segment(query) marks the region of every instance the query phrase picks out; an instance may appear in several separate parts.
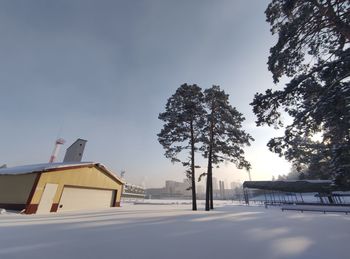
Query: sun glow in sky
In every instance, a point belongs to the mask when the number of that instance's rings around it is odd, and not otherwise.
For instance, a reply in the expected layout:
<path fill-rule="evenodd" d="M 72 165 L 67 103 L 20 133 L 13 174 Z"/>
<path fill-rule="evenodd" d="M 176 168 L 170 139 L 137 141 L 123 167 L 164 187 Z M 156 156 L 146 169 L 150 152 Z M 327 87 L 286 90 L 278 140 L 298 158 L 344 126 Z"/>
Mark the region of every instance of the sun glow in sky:
<path fill-rule="evenodd" d="M 52 151 L 54 142 L 58 135 L 67 141 L 61 151 L 59 159 L 63 158 L 65 149 L 78 138 L 88 139 L 83 160 L 100 162 L 117 172 L 125 169 L 127 181 L 137 184 L 145 183 L 147 187 L 163 186 L 166 179 L 180 180 L 184 178 L 184 168 L 173 164 L 163 156 L 163 150 L 156 137 L 162 126 L 157 117 L 163 110 L 167 100 L 182 83 L 197 84 L 203 88 L 219 85 L 229 94 L 231 103 L 246 117 L 245 128 L 256 140 L 246 151 L 247 158 L 252 164 L 252 180 L 271 179 L 272 175 L 287 174 L 291 168 L 288 162 L 267 150 L 266 143 L 271 137 L 283 135 L 283 131 L 276 131 L 271 128 L 254 126 L 255 117 L 249 104 L 253 99 L 254 94 L 275 87 L 266 64 L 270 48 L 275 44 L 263 15 L 269 1 L 233 1 L 229 0 L 209 1 L 196 0 L 188 1 L 155 0 L 141 1 L 92 1 L 74 0 L 52 1 L 0 1 L 0 32 L 2 36 L 0 43 L 0 80 L 1 100 L 0 105 L 1 133 L 0 164 L 11 166 L 47 162 Z M 224 164 L 214 171 L 214 176 L 227 182 L 248 180 L 247 173 L 230 165 Z M 203 167 L 197 173 L 203 172 L 206 162 L 198 160 Z"/>

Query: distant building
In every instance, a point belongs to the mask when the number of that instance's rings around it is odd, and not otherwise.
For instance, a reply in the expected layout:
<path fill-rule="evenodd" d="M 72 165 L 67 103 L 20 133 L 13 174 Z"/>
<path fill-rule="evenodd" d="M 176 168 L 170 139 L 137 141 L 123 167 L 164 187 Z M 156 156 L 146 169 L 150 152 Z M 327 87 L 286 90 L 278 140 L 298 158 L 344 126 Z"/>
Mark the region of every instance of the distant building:
<path fill-rule="evenodd" d="M 213 177 L 212 178 L 212 184 L 213 190 L 219 190 L 217 178 Z"/>
<path fill-rule="evenodd" d="M 79 163 L 57 163 L 39 164 L 0 169 L 0 208 L 12 210 L 24 210 L 25 214 L 44 213 L 90 209 L 97 209 L 120 206 L 120 202 L 123 183 L 116 175 L 100 163 L 88 162 L 81 162 Z"/>
<path fill-rule="evenodd" d="M 123 201 L 132 200 L 141 200 L 145 198 L 145 188 L 141 186 L 135 185 L 129 183 L 125 183 L 124 186 L 122 194 L 122 199 Z"/>
<path fill-rule="evenodd" d="M 236 187 L 240 187 L 243 185 L 239 182 L 231 182 L 230 187 L 232 188 L 230 189 L 235 189 Z"/>
<path fill-rule="evenodd" d="M 220 194 L 220 198 L 222 199 L 226 199 L 225 189 L 224 182 L 225 181 L 219 181 Z"/>
<path fill-rule="evenodd" d="M 87 140 L 82 139 L 78 138 L 70 147 L 67 148 L 65 156 L 63 162 L 81 162 L 82 160 L 83 155 L 85 147 Z"/>
<path fill-rule="evenodd" d="M 184 195 L 188 193 L 190 191 L 186 189 L 190 188 L 189 187 L 189 185 L 187 181 L 185 179 L 183 182 L 179 182 L 168 180 L 167 182 L 166 180 L 165 191 L 171 195 L 178 196 Z"/>
<path fill-rule="evenodd" d="M 161 188 L 149 188 L 145 190 L 145 198 L 148 199 L 190 199 L 192 196 L 191 190 L 187 190 L 189 184 L 186 178 L 183 182 L 171 181 L 170 180 L 166 181 L 165 187 Z M 224 181 L 219 180 L 220 188 L 221 189 L 213 190 L 213 199 L 219 200 L 234 199 L 237 195 L 233 189 L 225 189 L 225 185 Z M 197 195 L 197 199 L 205 199 L 206 190 L 206 186 L 198 184 L 196 187 Z"/>
<path fill-rule="evenodd" d="M 165 187 L 161 188 L 154 188 L 146 189 L 146 198 L 190 198 L 191 196 L 191 190 L 187 190 L 190 186 L 186 178 L 183 182 L 179 182 L 170 180 L 166 180 Z"/>
<path fill-rule="evenodd" d="M 205 189 L 203 185 L 198 185 L 196 186 L 197 194 L 203 194 L 205 191 Z"/>
<path fill-rule="evenodd" d="M 147 188 L 145 191 L 145 197 L 149 199 L 158 199 L 167 198 L 170 196 L 165 192 L 165 188 Z"/>

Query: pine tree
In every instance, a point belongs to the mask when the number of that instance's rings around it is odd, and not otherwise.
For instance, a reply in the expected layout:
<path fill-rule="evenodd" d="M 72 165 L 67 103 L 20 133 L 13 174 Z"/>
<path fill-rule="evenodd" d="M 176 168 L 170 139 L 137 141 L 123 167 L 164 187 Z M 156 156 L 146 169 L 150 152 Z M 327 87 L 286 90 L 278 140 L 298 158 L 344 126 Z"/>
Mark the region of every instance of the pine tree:
<path fill-rule="evenodd" d="M 196 145 L 200 140 L 201 131 L 203 127 L 205 111 L 203 105 L 203 94 L 201 88 L 196 85 L 191 85 L 183 84 L 177 89 L 175 94 L 170 97 L 166 103 L 165 112 L 159 114 L 159 119 L 165 122 L 162 130 L 158 135 L 158 140 L 165 150 L 165 156 L 173 162 L 181 162 L 183 166 L 187 168 L 186 175 L 191 182 L 192 198 L 192 209 L 197 211 L 196 196 L 195 173 L 195 153 L 197 149 Z M 178 154 L 185 150 L 189 152 L 188 160 L 182 161 L 178 158 Z"/>
<path fill-rule="evenodd" d="M 282 76 L 290 79 L 284 89 L 276 90 L 268 89 L 264 94 L 260 93 L 256 94 L 252 103 L 254 112 L 257 116 L 257 126 L 266 125 L 278 127 L 284 126 L 281 119 L 281 111 L 285 112 L 294 119 L 286 128 L 284 136 L 271 139 L 268 144 L 270 150 L 277 153 L 297 165 L 306 165 L 316 168 L 317 164 L 328 165 L 328 177 L 335 179 L 340 184 L 350 184 L 350 42 L 350 1 L 328 0 L 272 0 L 265 12 L 273 34 L 278 34 L 278 42 L 271 48 L 268 63 L 268 68 L 272 73 L 274 82 L 278 83 Z M 321 133 L 323 137 L 321 141 L 313 141 L 313 136 L 317 133 Z"/>
<path fill-rule="evenodd" d="M 214 208 L 213 202 L 212 173 L 213 165 L 217 165 L 225 161 L 232 162 L 240 169 L 244 168 L 250 170 L 251 166 L 249 162 L 245 160 L 243 147 L 246 145 L 250 145 L 250 141 L 254 139 L 248 134 L 242 130 L 242 123 L 244 119 L 243 115 L 230 105 L 228 100 L 229 96 L 218 86 L 213 86 L 213 87 L 204 91 L 204 100 L 208 112 L 204 129 L 203 142 L 204 144 L 202 148 L 204 155 L 208 160 L 207 174 L 206 195 L 206 205 L 205 209 L 209 210 Z"/>

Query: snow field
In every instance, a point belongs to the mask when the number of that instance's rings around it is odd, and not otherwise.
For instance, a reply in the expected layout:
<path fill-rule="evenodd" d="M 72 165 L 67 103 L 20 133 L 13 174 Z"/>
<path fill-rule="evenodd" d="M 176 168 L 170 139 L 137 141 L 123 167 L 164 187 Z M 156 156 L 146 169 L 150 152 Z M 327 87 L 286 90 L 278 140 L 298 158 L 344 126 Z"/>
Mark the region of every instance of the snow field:
<path fill-rule="evenodd" d="M 283 212 L 278 208 L 251 207 L 226 204 L 221 205 L 213 211 L 205 212 L 201 203 L 198 212 L 191 211 L 191 206 L 187 204 L 158 205 L 148 204 L 141 205 L 125 204 L 120 208 L 112 208 L 107 210 L 41 215 L 21 215 L 8 213 L 0 215 L 0 258 L 53 258 L 117 258 L 124 259 L 145 258 L 149 259 L 182 258 L 213 258 L 217 259 L 226 258 L 244 259 L 253 258 L 291 258 L 320 259 L 324 258 L 349 259 L 348 247 L 350 239 L 350 216 L 343 214 L 302 213 L 293 211 Z"/>

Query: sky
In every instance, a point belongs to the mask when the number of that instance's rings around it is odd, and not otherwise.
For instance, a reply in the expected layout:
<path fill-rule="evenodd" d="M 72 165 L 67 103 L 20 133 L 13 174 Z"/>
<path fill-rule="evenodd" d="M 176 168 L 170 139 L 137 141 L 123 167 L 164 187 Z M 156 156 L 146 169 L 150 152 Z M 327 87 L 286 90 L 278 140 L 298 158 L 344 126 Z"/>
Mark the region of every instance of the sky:
<path fill-rule="evenodd" d="M 167 100 L 182 83 L 197 84 L 204 89 L 218 84 L 230 97 L 230 103 L 245 115 L 244 129 L 256 139 L 246 150 L 246 159 L 252 163 L 251 175 L 253 180 L 270 180 L 272 176 L 290 172 L 290 164 L 269 151 L 266 144 L 271 137 L 279 136 L 284 132 L 265 127 L 256 127 L 254 114 L 250 105 L 256 92 L 263 92 L 269 88 L 284 87 L 274 85 L 266 64 L 270 49 L 277 40 L 271 34 L 264 13 L 269 1 L 238 0 L 234 1 L 184 0 L 175 1 L 167 0 L 94 0 L 68 0 L 48 1 L 5 0 L 0 2 L 0 121 L 0 165 L 13 166 L 48 162 L 57 137 L 63 137 L 67 142 L 62 147 L 57 161 L 62 161 L 66 148 L 78 138 L 88 139 L 83 160 L 99 162 L 118 173 L 124 169 L 127 181 L 149 187 L 162 187 L 166 179 L 181 181 L 185 178 L 183 167 L 172 163 L 164 157 L 164 151 L 156 139 L 163 125 L 157 115 L 163 111 Z M 214 177 L 227 182 L 248 180 L 247 171 L 237 169 L 231 164 L 222 164 L 214 173 Z M 206 162 L 198 157 L 201 168 L 198 173 L 204 172 Z"/>

